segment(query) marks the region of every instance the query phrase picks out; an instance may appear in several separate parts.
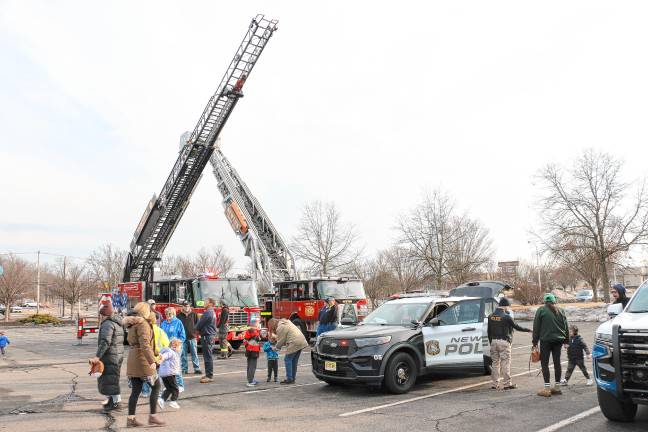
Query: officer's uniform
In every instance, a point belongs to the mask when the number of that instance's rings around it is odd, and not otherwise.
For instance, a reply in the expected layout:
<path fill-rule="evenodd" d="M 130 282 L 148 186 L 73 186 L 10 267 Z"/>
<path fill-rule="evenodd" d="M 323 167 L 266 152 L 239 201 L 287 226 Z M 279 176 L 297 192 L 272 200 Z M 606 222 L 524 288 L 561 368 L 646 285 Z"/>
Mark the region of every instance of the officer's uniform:
<path fill-rule="evenodd" d="M 510 362 L 512 350 L 512 335 L 514 329 L 525 332 L 531 332 L 531 330 L 522 327 L 516 324 L 512 318 L 501 308 L 497 308 L 488 318 L 488 337 L 490 344 L 490 350 L 492 362 L 492 371 L 491 375 L 493 387 L 497 387 L 500 377 L 500 369 L 503 376 L 503 388 L 511 387 Z"/>

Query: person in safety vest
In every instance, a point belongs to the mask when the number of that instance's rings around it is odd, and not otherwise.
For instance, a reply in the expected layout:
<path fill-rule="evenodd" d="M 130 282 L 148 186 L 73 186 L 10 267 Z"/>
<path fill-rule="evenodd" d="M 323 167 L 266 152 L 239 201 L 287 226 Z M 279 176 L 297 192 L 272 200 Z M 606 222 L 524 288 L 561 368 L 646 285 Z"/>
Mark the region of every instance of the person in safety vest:
<path fill-rule="evenodd" d="M 244 336 L 245 354 L 247 358 L 247 386 L 250 387 L 258 385 L 258 383 L 254 378 L 257 366 L 257 362 L 261 346 L 261 339 L 259 330 L 257 327 L 253 327 L 246 331 Z"/>

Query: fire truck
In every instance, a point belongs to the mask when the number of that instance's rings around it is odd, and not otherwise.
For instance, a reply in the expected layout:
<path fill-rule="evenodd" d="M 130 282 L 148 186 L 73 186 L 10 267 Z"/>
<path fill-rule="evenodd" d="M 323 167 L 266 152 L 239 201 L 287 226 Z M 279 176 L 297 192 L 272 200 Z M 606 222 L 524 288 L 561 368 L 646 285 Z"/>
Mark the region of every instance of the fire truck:
<path fill-rule="evenodd" d="M 327 276 L 311 278 L 298 278 L 294 258 L 285 241 L 249 188 L 218 146 L 210 159 L 222 198 L 226 216 L 236 234 L 244 246 L 245 254 L 252 260 L 253 278 L 260 281 L 264 289 L 262 317 L 265 323 L 270 317 L 281 318 L 288 318 L 294 311 L 306 322 L 308 330 L 314 335 L 320 309 L 324 307 L 324 298 L 334 297 L 341 306 L 338 307 L 338 320 L 356 322 L 364 318 L 368 313 L 366 296 L 361 279 L 337 276 Z"/>
<path fill-rule="evenodd" d="M 230 320 L 234 329 L 257 318 L 259 313 L 256 292 L 256 286 L 253 282 L 228 279 L 193 278 L 189 279 L 156 281 L 153 274 L 155 265 L 161 260 L 164 250 L 182 217 L 199 182 L 204 169 L 214 152 L 218 138 L 226 122 L 243 94 L 242 89 L 269 40 L 277 29 L 277 20 L 268 19 L 258 14 L 249 25 L 243 39 L 219 84 L 204 110 L 192 132 L 186 135 L 172 169 L 163 186 L 159 195 L 153 194 L 135 230 L 124 267 L 122 282 L 114 289 L 115 297 L 126 299 L 121 306 L 125 309 L 142 300 L 155 299 L 162 311 L 167 307 L 179 308 L 182 301 L 189 301 L 199 312 L 203 310 L 204 298 L 213 296 L 216 300 L 220 299 L 232 306 Z M 237 343 L 238 331 L 232 332 L 233 346 Z"/>

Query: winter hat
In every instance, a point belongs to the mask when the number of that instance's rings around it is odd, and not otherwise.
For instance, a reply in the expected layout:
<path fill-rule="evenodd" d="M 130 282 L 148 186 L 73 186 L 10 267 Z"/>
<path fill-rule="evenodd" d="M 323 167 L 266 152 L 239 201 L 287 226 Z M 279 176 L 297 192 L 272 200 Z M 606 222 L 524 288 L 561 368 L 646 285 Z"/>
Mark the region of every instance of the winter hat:
<path fill-rule="evenodd" d="M 545 303 L 549 302 L 554 303 L 556 302 L 556 298 L 554 294 L 550 293 L 546 293 L 544 296 L 543 300 Z"/>
<path fill-rule="evenodd" d="M 612 289 L 616 290 L 618 292 L 620 297 L 626 297 L 626 289 L 623 284 L 618 283 L 613 285 Z"/>
<path fill-rule="evenodd" d="M 107 317 L 112 316 L 114 312 L 113 309 L 112 302 L 108 299 L 106 299 L 101 301 L 101 305 L 99 309 L 99 314 Z"/>
<path fill-rule="evenodd" d="M 502 297 L 499 301 L 499 306 L 502 307 L 506 307 L 510 306 L 510 302 L 506 297 Z"/>

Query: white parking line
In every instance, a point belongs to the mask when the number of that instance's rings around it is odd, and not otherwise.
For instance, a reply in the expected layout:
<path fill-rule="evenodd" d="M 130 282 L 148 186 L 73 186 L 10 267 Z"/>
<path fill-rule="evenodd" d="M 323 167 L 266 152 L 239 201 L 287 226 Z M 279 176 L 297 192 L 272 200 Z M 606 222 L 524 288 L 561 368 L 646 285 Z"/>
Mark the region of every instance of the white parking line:
<path fill-rule="evenodd" d="M 600 407 L 595 407 L 588 410 L 569 418 L 542 429 L 537 432 L 553 432 L 558 430 L 564 427 L 577 422 L 587 417 L 600 412 Z"/>
<path fill-rule="evenodd" d="M 220 376 L 236 374 L 243 374 L 247 373 L 247 370 L 236 370 L 238 371 L 234 371 L 219 373 L 214 373 L 213 376 Z M 194 378 L 194 379 L 198 378 L 202 378 L 202 376 L 200 375 L 190 375 L 188 376 L 182 376 L 185 380 Z M 300 364 L 297 366 L 312 366 L 310 365 L 312 364 L 309 363 L 305 364 Z M 257 371 L 261 370 L 265 370 L 265 368 L 259 367 L 258 366 Z M 285 369 L 285 366 L 281 366 L 277 369 Z"/>
<path fill-rule="evenodd" d="M 367 408 L 355 411 L 339 414 L 339 417 L 347 417 L 387 408 L 421 400 L 434 397 L 465 390 L 478 387 L 486 384 L 490 384 L 491 380 L 478 383 L 467 385 L 456 388 L 446 390 L 439 392 L 407 399 L 395 402 Z M 533 369 L 533 370 L 511 375 L 511 377 L 516 377 L 525 375 L 531 373 L 536 372 L 541 369 Z M 563 362 L 560 364 L 565 364 L 568 362 Z"/>
<path fill-rule="evenodd" d="M 528 345 L 526 346 L 521 346 L 512 348 L 512 350 L 522 349 L 524 348 L 528 348 L 532 347 L 532 345 Z"/>
<path fill-rule="evenodd" d="M 281 390 L 289 389 L 297 387 L 309 386 L 321 384 L 325 384 L 324 383 L 323 381 L 319 381 L 314 383 L 300 384 L 287 385 L 280 387 L 274 387 L 265 389 L 255 390 L 244 392 L 242 393 L 247 394 L 259 393 L 263 392 Z"/>

